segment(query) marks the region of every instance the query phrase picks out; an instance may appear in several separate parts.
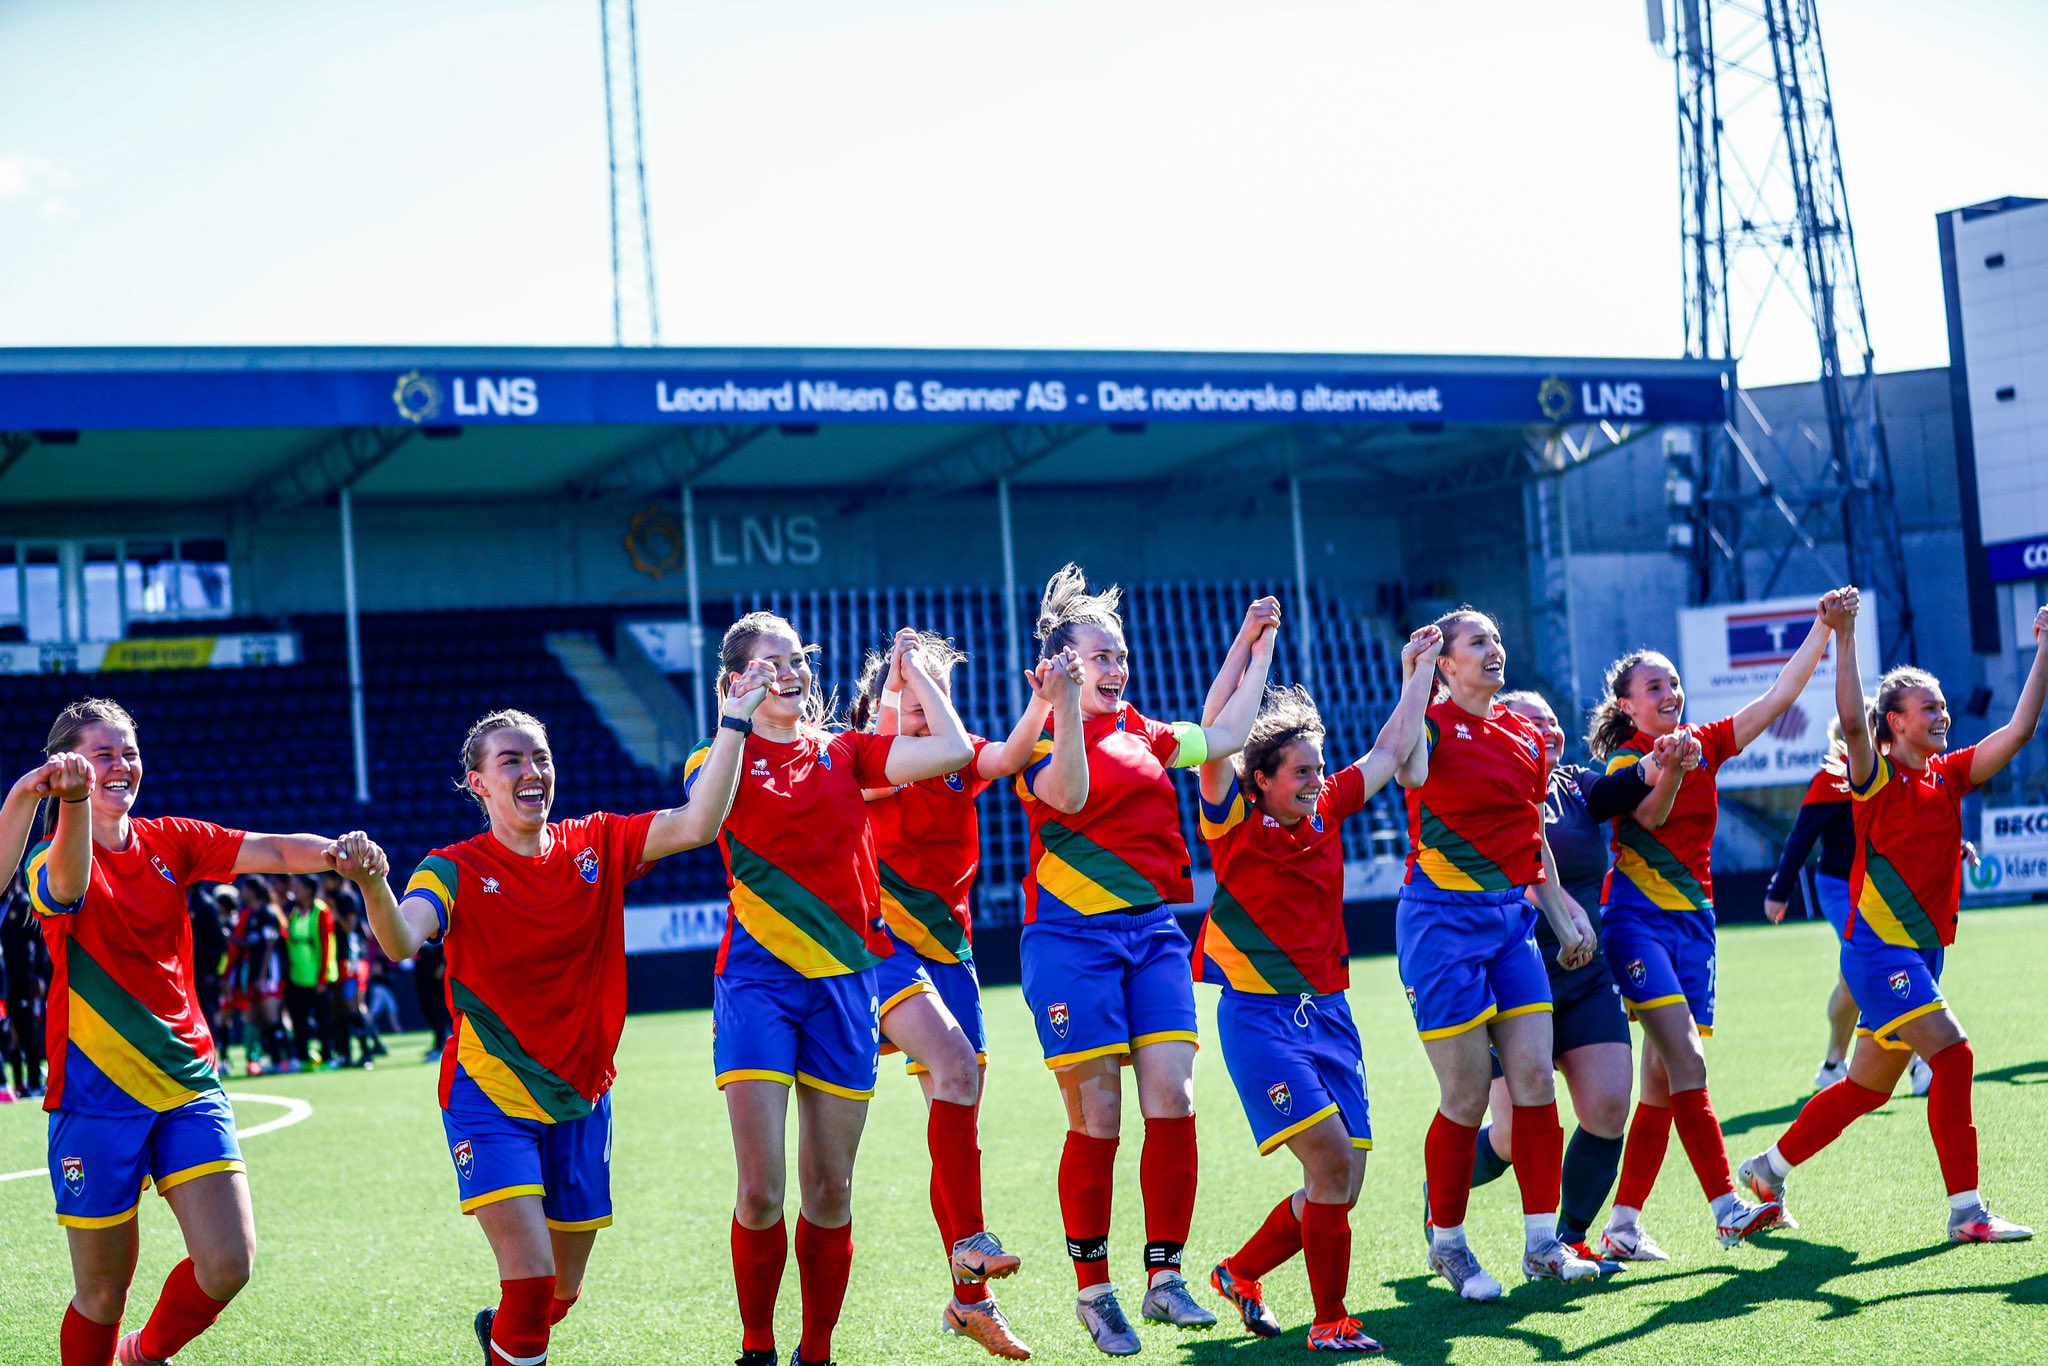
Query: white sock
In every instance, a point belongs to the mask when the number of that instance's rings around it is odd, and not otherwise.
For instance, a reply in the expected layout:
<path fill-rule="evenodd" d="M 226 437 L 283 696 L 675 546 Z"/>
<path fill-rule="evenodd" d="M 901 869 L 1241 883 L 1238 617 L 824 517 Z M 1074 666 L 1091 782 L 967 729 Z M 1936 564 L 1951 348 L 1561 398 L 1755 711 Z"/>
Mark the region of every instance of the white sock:
<path fill-rule="evenodd" d="M 1774 1175 L 1781 1180 L 1789 1176 L 1794 1165 L 1782 1155 L 1778 1145 L 1774 1143 L 1763 1155 L 1765 1161 Z"/>
<path fill-rule="evenodd" d="M 1952 1211 L 1961 1212 L 1976 1208 L 1983 1203 L 1979 1190 L 1974 1188 L 1951 1195 L 1949 1199 Z"/>
<path fill-rule="evenodd" d="M 1614 1205 L 1611 1211 L 1609 1226 L 1616 1229 L 1636 1229 L 1639 1225 L 1641 1210 L 1633 1207 Z"/>
<path fill-rule="evenodd" d="M 1110 1282 L 1102 1282 L 1079 1290 L 1078 1299 L 1084 1302 L 1091 1302 L 1104 1296 L 1115 1294 L 1115 1285 Z"/>
<path fill-rule="evenodd" d="M 1437 1245 L 1446 1246 L 1464 1246 L 1466 1242 L 1464 1226 L 1460 1224 L 1455 1226 L 1438 1225 L 1434 1227 L 1434 1240 Z"/>
<path fill-rule="evenodd" d="M 1556 1240 L 1557 1213 L 1552 1212 L 1545 1214 L 1525 1214 L 1525 1246 L 1528 1251 L 1533 1252 Z"/>
<path fill-rule="evenodd" d="M 1741 1202 L 1732 1191 L 1716 1198 L 1709 1203 L 1718 1222 L 1725 1223 L 1728 1215 L 1738 1207 Z"/>
<path fill-rule="evenodd" d="M 1148 1288 L 1157 1287 L 1164 1279 L 1180 1277 L 1181 1272 L 1171 1269 L 1162 1269 L 1153 1272 L 1149 1279 Z"/>

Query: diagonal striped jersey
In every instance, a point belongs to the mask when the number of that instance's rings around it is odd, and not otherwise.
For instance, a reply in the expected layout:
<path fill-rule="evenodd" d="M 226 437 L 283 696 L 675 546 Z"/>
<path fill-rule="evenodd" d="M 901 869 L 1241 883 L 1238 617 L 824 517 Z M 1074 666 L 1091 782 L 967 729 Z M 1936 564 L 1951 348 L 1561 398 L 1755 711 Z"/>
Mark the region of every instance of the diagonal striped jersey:
<path fill-rule="evenodd" d="M 1432 704 L 1425 713 L 1425 730 L 1430 770 L 1424 785 L 1406 790 L 1410 848 L 1406 883 L 1445 891 L 1490 892 L 1538 884 L 1545 879 L 1541 858 L 1542 806 L 1547 794 L 1548 766 L 1542 741 L 1532 722 L 1497 704 L 1484 717 L 1473 715 L 1448 698 Z"/>
<path fill-rule="evenodd" d="M 1219 983 L 1227 990 L 1261 994 L 1325 994 L 1344 990 L 1349 982 L 1343 903 L 1344 868 L 1341 823 L 1362 811 L 1366 800 L 1364 774 L 1353 764 L 1330 776 L 1319 793 L 1316 812 L 1287 827 L 1260 810 L 1244 795 L 1236 779 L 1223 803 L 1202 802 L 1201 834 L 1209 845 L 1216 878 L 1215 894 L 1194 948 L 1194 980 Z"/>
<path fill-rule="evenodd" d="M 1027 810 L 1032 845 L 1023 886 L 1026 924 L 1040 920 L 1076 922 L 1095 915 L 1149 910 L 1163 903 L 1182 904 L 1192 900 L 1190 857 L 1180 825 L 1177 794 L 1167 769 L 1180 752 L 1176 727 L 1147 718 L 1126 704 L 1114 712 L 1085 719 L 1083 729 L 1089 780 L 1088 798 L 1081 813 L 1058 812 L 1035 796 L 1035 785 L 1050 763 L 1054 737 L 1050 717 L 1015 787 Z"/>
<path fill-rule="evenodd" d="M 1851 909 L 1845 938 L 1873 935 L 1883 943 L 1927 949 L 1946 947 L 1955 941 L 1961 886 L 1962 799 L 1973 789 L 1970 776 L 1975 746 L 1932 756 L 1924 768 L 1915 770 L 1879 754 L 1869 782 L 1860 792 L 1851 784 L 1857 850 L 1850 880 Z"/>
<path fill-rule="evenodd" d="M 220 1087 L 214 1071 L 215 1046 L 194 988 L 187 888 L 195 882 L 230 882 L 245 833 L 187 818 L 132 819 L 127 849 L 94 848 L 90 883 L 83 899 L 68 906 L 53 900 L 47 876 L 52 840 L 39 842 L 28 860 L 25 878 L 53 960 L 46 1024 L 50 1072 L 44 1108 L 105 1116 L 170 1111 Z"/>
<path fill-rule="evenodd" d="M 627 816 L 604 813 L 549 824 L 548 852 L 531 858 L 511 850 L 488 831 L 429 853 L 406 884 L 405 896 L 428 899 L 440 918 L 446 955 L 445 992 L 455 1028 L 441 1055 L 440 1102 L 446 1109 L 455 1079 L 465 1075 L 506 1115 L 550 1124 L 584 1117 L 611 1086 L 625 1009 L 624 889 L 650 867 L 640 861 L 655 812 Z"/>
<path fill-rule="evenodd" d="M 881 916 L 891 932 L 924 959 L 953 964 L 973 958 L 970 895 L 980 862 L 977 798 L 992 784 L 977 774 L 978 759 L 989 741 L 970 735 L 975 757 L 956 772 L 902 786 L 891 795 L 866 804 L 866 814 L 876 850 Z"/>
<path fill-rule="evenodd" d="M 756 733 L 746 737 L 737 792 L 718 839 L 730 883 L 728 919 L 714 969 L 718 975 L 821 978 L 861 972 L 892 952 L 880 925 L 876 860 L 862 789 L 887 787 L 886 760 L 895 738 L 858 732 L 805 730 L 794 742 L 775 742 Z M 692 790 L 711 747 L 705 740 L 686 761 L 685 789 Z"/>
<path fill-rule="evenodd" d="M 1612 846 L 1613 865 L 1603 891 L 1602 904 L 1714 914 L 1711 856 L 1718 815 L 1718 775 L 1723 764 L 1742 752 L 1735 739 L 1733 717 L 1682 730 L 1701 742 L 1702 763 L 1684 775 L 1665 822 L 1655 830 L 1646 829 L 1628 813 L 1614 818 Z M 1654 739 L 1640 730 L 1607 757 L 1606 773 L 1637 765 L 1654 748 Z"/>

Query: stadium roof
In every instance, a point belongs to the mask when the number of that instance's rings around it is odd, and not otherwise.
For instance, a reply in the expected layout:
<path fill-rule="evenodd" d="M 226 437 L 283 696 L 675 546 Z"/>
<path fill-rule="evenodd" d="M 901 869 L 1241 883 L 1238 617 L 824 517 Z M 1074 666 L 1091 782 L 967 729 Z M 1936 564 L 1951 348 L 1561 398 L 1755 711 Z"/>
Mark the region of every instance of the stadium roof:
<path fill-rule="evenodd" d="M 101 501 L 224 500 L 266 510 L 316 500 L 347 486 L 366 499 L 543 495 L 594 499 L 635 496 L 688 482 L 700 489 L 828 488 L 911 495 L 1015 484 L 1152 484 L 1297 475 L 1305 482 L 1369 482 L 1376 496 L 1397 500 L 1518 482 L 1620 445 L 1663 423 L 1719 423 L 1732 369 L 1722 361 L 1117 352 L 693 349 L 209 348 L 0 350 L 0 504 L 67 503 L 88 489 Z"/>

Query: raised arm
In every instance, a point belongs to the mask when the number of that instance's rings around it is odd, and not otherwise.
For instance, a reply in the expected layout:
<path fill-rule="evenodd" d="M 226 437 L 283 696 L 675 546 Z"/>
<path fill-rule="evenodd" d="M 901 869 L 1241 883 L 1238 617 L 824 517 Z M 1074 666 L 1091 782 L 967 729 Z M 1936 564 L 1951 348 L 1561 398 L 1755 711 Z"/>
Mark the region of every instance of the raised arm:
<path fill-rule="evenodd" d="M 977 776 L 986 781 L 998 781 L 1022 771 L 1029 763 L 1048 718 L 1063 705 L 1073 712 L 1076 728 L 1080 725 L 1078 710 L 1080 668 L 1077 655 L 1070 648 L 1028 670 L 1024 676 L 1033 697 L 1004 741 L 987 745 L 980 751 L 976 763 Z M 1085 782 L 1085 758 L 1082 762 L 1082 778 Z"/>
<path fill-rule="evenodd" d="M 1420 743 L 1424 718 L 1433 684 L 1434 664 L 1442 648 L 1441 631 L 1434 625 L 1427 625 L 1413 632 L 1402 650 L 1404 682 L 1396 708 L 1380 730 L 1370 751 L 1355 762 L 1365 781 L 1367 797 L 1379 792 L 1397 773 L 1410 771 L 1410 765 L 1419 759 L 1426 780 L 1427 746 Z"/>
<path fill-rule="evenodd" d="M 83 756 L 68 753 L 51 757 L 58 763 L 46 766 L 45 786 L 51 799 L 60 802 L 50 855 L 44 869 L 49 900 L 56 905 L 73 906 L 83 899 L 90 885 L 93 851 L 89 799 L 94 786 L 91 765 Z"/>
<path fill-rule="evenodd" d="M 1859 603 L 1855 589 L 1849 589 L 1846 597 L 1836 606 L 1832 626 L 1836 633 L 1837 655 L 1836 701 L 1838 718 L 1846 749 L 1846 773 L 1852 789 L 1860 792 L 1868 788 L 1875 769 L 1876 757 L 1857 655 L 1855 625 Z"/>
<path fill-rule="evenodd" d="M 1400 756 L 1394 775 L 1399 786 L 1405 790 L 1422 787 L 1428 779 L 1430 746 L 1427 736 L 1426 714 L 1423 723 L 1419 724 L 1406 752 Z M 1423 708 L 1425 714 L 1436 684 L 1435 660 L 1442 652 L 1441 630 L 1433 625 L 1425 629 L 1437 631 L 1437 646 L 1427 666 L 1420 664 L 1418 656 L 1411 656 L 1405 646 L 1402 655 L 1404 697 L 1408 686 L 1421 676 L 1424 699 Z"/>
<path fill-rule="evenodd" d="M 1831 631 L 1831 612 L 1847 589 L 1835 589 L 1824 595 L 1817 604 L 1815 618 L 1805 639 L 1786 663 L 1768 691 L 1739 710 L 1733 718 L 1734 739 L 1738 748 L 1745 748 L 1787 711 L 1805 688 L 1825 651 Z"/>
<path fill-rule="evenodd" d="M 1246 660 L 1227 699 L 1213 718 L 1200 726 L 1202 754 L 1190 755 L 1185 737 L 1176 756 L 1175 768 L 1215 762 L 1242 751 L 1263 700 L 1280 616 L 1278 602 L 1268 597 L 1253 603 L 1247 614 L 1247 629 L 1257 622 Z M 1211 689 L 1212 696 L 1227 682 L 1231 658 L 1236 654 L 1234 646 Z"/>
<path fill-rule="evenodd" d="M 1657 829 L 1667 820 L 1686 773 L 1697 767 L 1704 755 L 1698 740 L 1679 731 L 1657 739 L 1650 755 L 1613 771 L 1617 772 L 1632 768 L 1648 783 L 1650 789 L 1629 814 L 1644 829 Z"/>
<path fill-rule="evenodd" d="M 1065 814 L 1078 814 L 1086 805 L 1090 792 L 1084 716 L 1080 709 L 1081 672 L 1078 657 L 1068 650 L 1061 656 L 1073 660 L 1065 672 L 1052 668 L 1054 661 L 1042 661 L 1036 672 L 1034 687 L 1045 686 L 1051 703 L 1052 741 L 1042 770 L 1028 780 L 1032 797 Z M 1039 741 L 1034 738 L 1032 754 L 1036 754 Z M 1033 762 L 1027 755 L 1026 768 Z"/>
<path fill-rule="evenodd" d="M 2033 737 L 2043 708 L 2044 693 L 2048 691 L 2048 619 L 2048 606 L 2038 609 L 2032 625 L 2036 652 L 2010 721 L 1988 735 L 1976 746 L 1971 765 L 1970 782 L 1975 787 L 1987 781 L 2006 766 Z"/>
<path fill-rule="evenodd" d="M 35 817 L 41 800 L 50 795 L 52 779 L 67 766 L 65 754 L 51 756 L 25 773 L 11 786 L 4 799 L 0 799 L 0 889 L 4 889 L 18 870 L 33 830 Z M 85 766 L 89 780 L 91 767 L 80 756 L 69 756 Z"/>
<path fill-rule="evenodd" d="M 650 862 L 713 842 L 730 810 L 737 788 L 747 732 L 724 725 L 726 718 L 750 725 L 752 716 L 769 692 L 775 669 L 764 660 L 753 660 L 733 682 L 720 709 L 721 720 L 710 749 L 681 805 L 658 812 L 649 824 L 639 861 Z"/>
<path fill-rule="evenodd" d="M 926 716 L 931 733 L 924 736 L 897 736 L 891 744 L 885 767 L 885 775 L 890 784 L 901 785 L 954 772 L 967 764 L 973 757 L 972 743 L 946 692 L 935 682 L 923 663 L 921 651 L 914 648 L 904 651 L 905 688 L 916 697 Z"/>
<path fill-rule="evenodd" d="M 441 933 L 440 916 L 430 898 L 416 892 L 398 900 L 388 882 L 389 860 L 380 847 L 359 831 L 345 834 L 333 844 L 333 867 L 360 889 L 372 934 L 389 957 L 398 962 L 413 956 L 421 946 Z"/>

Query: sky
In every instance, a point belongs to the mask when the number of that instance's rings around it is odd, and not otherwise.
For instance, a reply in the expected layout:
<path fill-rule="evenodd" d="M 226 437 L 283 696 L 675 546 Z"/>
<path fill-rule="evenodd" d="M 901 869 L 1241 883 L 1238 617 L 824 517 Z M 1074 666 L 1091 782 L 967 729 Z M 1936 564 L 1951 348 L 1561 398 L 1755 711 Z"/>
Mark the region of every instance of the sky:
<path fill-rule="evenodd" d="M 1648 39 L 1643 0 L 863 0 L 648 0 L 639 7 L 643 102 L 662 338 L 669 345 L 989 347 L 1669 357 L 1683 351 L 1673 68 Z M 0 346 L 370 344 L 606 345 L 612 341 L 603 91 L 597 0 L 211 0 L 191 6 L 118 0 L 0 1 Z M 2048 195 L 2048 3 L 2036 0 L 1819 0 L 1874 346 L 1884 371 L 1947 363 L 1935 214 L 2003 194 Z M 1812 377 L 1811 330 L 1780 300 L 1741 351 L 1750 385 Z"/>

